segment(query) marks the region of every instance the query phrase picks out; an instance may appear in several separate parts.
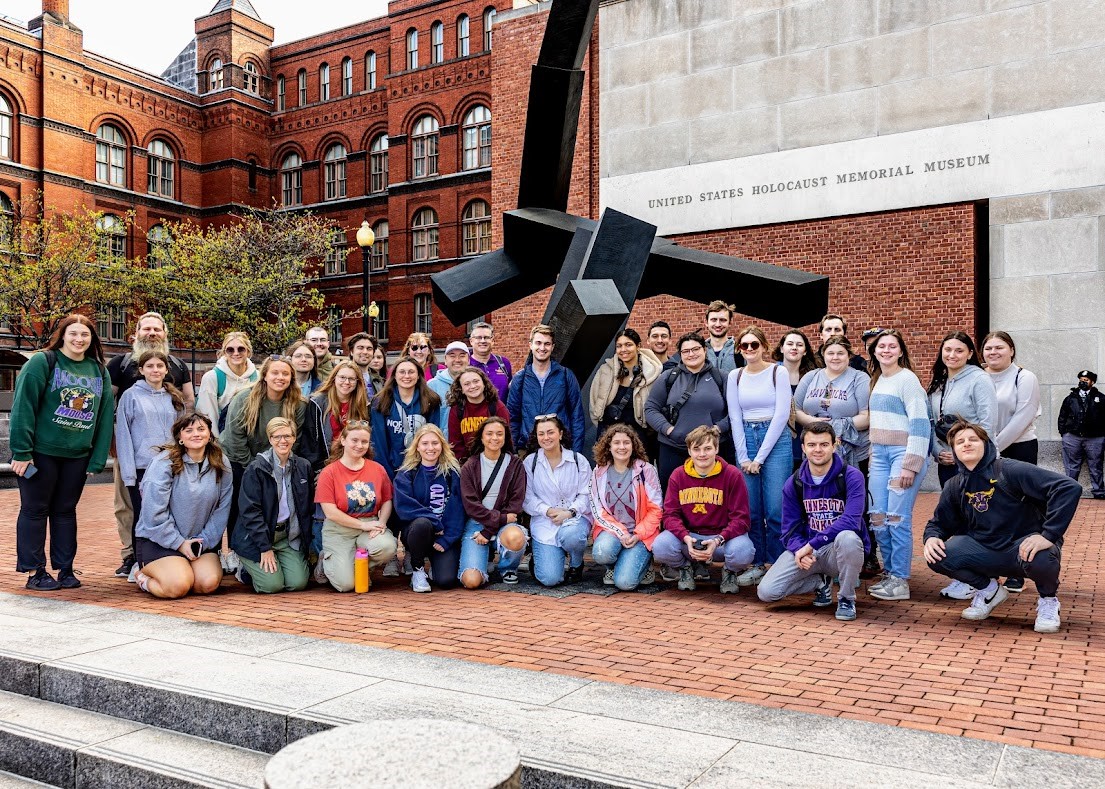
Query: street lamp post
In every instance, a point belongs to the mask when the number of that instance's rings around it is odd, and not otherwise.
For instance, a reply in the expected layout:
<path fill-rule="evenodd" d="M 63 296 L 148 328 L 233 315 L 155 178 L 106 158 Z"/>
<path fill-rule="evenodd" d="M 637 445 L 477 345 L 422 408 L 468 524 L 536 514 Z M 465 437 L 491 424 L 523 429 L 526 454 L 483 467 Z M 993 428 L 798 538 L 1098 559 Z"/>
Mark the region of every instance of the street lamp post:
<path fill-rule="evenodd" d="M 356 234 L 356 240 L 362 252 L 362 298 L 363 302 L 362 331 L 371 335 L 371 319 L 376 313 L 375 305 L 371 300 L 370 263 L 370 250 L 375 240 L 375 234 L 365 219 Z"/>

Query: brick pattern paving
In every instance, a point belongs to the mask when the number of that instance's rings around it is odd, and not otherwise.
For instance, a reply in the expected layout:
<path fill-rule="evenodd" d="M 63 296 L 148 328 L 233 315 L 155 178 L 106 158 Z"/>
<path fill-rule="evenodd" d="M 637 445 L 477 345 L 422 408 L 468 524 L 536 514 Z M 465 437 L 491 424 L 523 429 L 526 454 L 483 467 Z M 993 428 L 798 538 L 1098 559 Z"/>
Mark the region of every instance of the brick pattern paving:
<path fill-rule="evenodd" d="M 118 564 L 109 485 L 89 486 L 80 505 L 82 589 L 53 593 L 56 597 L 80 602 L 543 671 L 895 725 L 1105 758 L 1105 633 L 1096 604 L 1105 533 L 1105 503 L 1083 500 L 1065 548 L 1066 567 L 1061 591 L 1063 628 L 1058 635 L 1042 636 L 1032 631 L 1036 597 L 1031 587 L 999 609 L 991 619 L 974 625 L 959 618 L 964 603 L 940 600 L 936 594 L 944 581 L 915 560 L 912 602 L 877 602 L 861 594 L 857 622 L 836 623 L 830 609 L 816 610 L 800 605 L 770 610 L 745 589 L 737 598 L 723 598 L 712 588 L 690 594 L 670 590 L 655 594 L 574 595 L 563 599 L 495 591 L 454 591 L 415 596 L 400 580 L 379 580 L 368 595 L 339 595 L 323 588 L 263 598 L 228 580 L 218 595 L 169 602 L 155 600 L 110 574 Z M 13 534 L 19 496 L 0 490 L 0 531 L 9 536 L 2 549 L 8 567 L 14 567 Z M 0 575 L 0 591 L 23 592 L 23 575 Z M 915 517 L 921 524 L 935 506 L 935 494 L 921 495 Z"/>

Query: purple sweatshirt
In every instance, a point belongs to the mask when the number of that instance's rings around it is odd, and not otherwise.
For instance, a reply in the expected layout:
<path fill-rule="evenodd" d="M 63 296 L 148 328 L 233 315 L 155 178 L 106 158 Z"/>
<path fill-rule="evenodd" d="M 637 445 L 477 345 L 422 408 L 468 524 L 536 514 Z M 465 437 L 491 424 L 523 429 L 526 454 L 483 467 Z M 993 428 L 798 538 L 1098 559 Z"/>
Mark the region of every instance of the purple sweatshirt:
<path fill-rule="evenodd" d="M 841 531 L 854 531 L 862 538 L 866 550 L 870 550 L 870 540 L 863 518 L 866 490 L 862 473 L 855 467 L 845 465 L 835 452 L 829 472 L 820 483 L 815 483 L 810 472 L 808 461 L 804 460 L 795 474 L 802 483 L 805 508 L 798 499 L 793 476 L 787 479 L 783 487 L 782 512 L 783 543 L 788 551 L 795 553 L 808 543 L 816 550 L 832 543 Z M 845 474 L 847 496 L 846 501 L 841 499 L 837 478 L 841 473 Z"/>

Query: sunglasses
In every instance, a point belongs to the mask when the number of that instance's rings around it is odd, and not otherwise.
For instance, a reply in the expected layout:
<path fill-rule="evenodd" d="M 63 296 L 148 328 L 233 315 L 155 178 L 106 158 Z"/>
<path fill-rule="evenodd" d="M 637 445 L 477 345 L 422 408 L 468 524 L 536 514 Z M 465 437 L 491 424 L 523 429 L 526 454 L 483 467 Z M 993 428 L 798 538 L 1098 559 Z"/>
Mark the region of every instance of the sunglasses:
<path fill-rule="evenodd" d="M 537 415 L 534 419 L 535 423 L 546 420 L 558 419 L 558 413 L 548 413 L 550 414 Z"/>
<path fill-rule="evenodd" d="M 346 429 L 365 429 L 367 430 L 371 428 L 371 422 L 367 420 L 353 420 L 346 423 Z"/>
<path fill-rule="evenodd" d="M 277 354 L 273 354 L 268 357 L 271 361 L 289 362 L 288 363 L 292 362 L 292 357 L 284 355 Z"/>
<path fill-rule="evenodd" d="M 234 354 L 243 353 L 247 352 L 248 349 L 245 347 L 226 347 L 225 352 Z"/>
<path fill-rule="evenodd" d="M 759 341 L 753 341 L 749 342 L 740 342 L 740 349 L 743 350 L 753 351 L 758 349 L 762 346 Z"/>
<path fill-rule="evenodd" d="M 424 345 L 413 345 L 409 347 L 411 351 L 417 350 L 421 351 L 428 350 L 431 346 L 423 344 Z"/>

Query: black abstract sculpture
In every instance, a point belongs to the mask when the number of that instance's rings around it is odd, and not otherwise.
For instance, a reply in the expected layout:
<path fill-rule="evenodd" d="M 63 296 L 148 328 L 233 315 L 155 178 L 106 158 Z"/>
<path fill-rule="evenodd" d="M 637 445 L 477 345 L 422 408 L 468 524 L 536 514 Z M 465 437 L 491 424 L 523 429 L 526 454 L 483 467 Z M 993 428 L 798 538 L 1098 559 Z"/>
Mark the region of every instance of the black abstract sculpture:
<path fill-rule="evenodd" d="M 518 209 L 503 213 L 504 247 L 430 277 L 436 304 L 455 325 L 496 310 L 555 284 L 543 321 L 556 329 L 556 358 L 583 382 L 592 375 L 638 299 L 665 294 L 705 303 L 720 297 L 735 304 L 739 312 L 795 327 L 819 320 L 828 306 L 828 278 L 768 264 L 685 248 L 656 235 L 656 226 L 607 208 L 598 222 L 566 213 L 584 82 L 583 65 L 600 0 L 553 0 L 537 64 L 532 69 L 519 186 Z"/>

